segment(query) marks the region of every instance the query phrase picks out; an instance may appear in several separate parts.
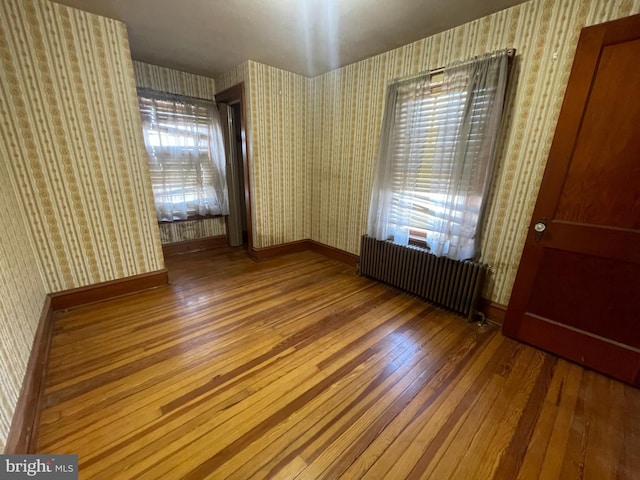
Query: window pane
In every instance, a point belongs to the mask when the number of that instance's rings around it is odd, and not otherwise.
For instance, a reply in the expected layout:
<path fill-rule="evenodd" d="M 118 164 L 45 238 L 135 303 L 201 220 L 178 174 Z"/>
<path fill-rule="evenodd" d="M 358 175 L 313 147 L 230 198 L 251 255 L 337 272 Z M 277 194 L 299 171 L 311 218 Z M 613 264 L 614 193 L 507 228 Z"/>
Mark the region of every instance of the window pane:
<path fill-rule="evenodd" d="M 191 103 L 181 99 L 161 99 L 149 96 L 139 95 L 139 102 L 142 116 L 146 147 L 149 155 L 149 163 L 151 178 L 158 215 L 160 220 L 173 220 L 201 214 L 219 214 L 220 211 L 214 186 L 214 179 L 219 174 L 211 157 L 210 138 L 212 123 L 211 109 L 216 107 L 211 103 L 195 101 Z"/>

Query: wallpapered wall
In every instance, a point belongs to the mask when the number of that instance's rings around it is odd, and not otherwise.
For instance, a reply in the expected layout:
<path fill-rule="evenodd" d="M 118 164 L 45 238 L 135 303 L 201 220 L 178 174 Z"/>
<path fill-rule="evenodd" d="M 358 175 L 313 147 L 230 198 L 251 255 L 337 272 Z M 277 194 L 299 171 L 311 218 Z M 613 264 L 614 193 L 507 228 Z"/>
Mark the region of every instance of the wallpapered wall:
<path fill-rule="evenodd" d="M 136 99 L 134 78 L 125 26 L 118 22 L 85 13 L 43 0 L 3 0 L 0 5 L 0 198 L 4 211 L 14 219 L 5 223 L 0 232 L 0 449 L 3 450 L 42 307 L 47 293 L 157 270 L 163 268 L 162 252 L 154 214 Z"/>
<path fill-rule="evenodd" d="M 251 185 L 254 247 L 259 248 L 310 238 L 311 228 L 310 201 L 311 183 L 310 169 L 311 145 L 307 140 L 309 136 L 310 104 L 308 100 L 309 79 L 296 74 L 255 62 L 249 61 L 216 78 L 217 91 L 222 91 L 244 80 L 247 107 L 249 152 L 251 163 L 250 181 Z"/>
<path fill-rule="evenodd" d="M 20 214 L 26 217 L 47 291 L 53 292 L 163 269 L 163 259 L 153 205 L 126 29 L 122 23 L 42 0 L 4 0 L 1 4 L 2 27 L 0 37 L 2 129 L 0 139 L 4 146 L 11 176 L 17 187 Z"/>
<path fill-rule="evenodd" d="M 199 76 L 134 61 L 134 68 L 137 85 L 163 91 L 212 99 L 215 92 L 220 92 L 241 82 L 245 82 L 245 94 L 249 153 L 251 160 L 250 180 L 252 201 L 254 247 L 259 248 L 309 238 L 311 226 L 310 207 L 311 195 L 310 172 L 308 159 L 311 155 L 311 145 L 306 141 L 308 137 L 309 105 L 307 91 L 309 80 L 299 75 L 252 61 L 247 61 L 215 79 Z M 226 233 L 223 218 L 204 221 L 162 224 L 160 228 L 162 243 L 187 240 Z"/>
<path fill-rule="evenodd" d="M 251 134 L 253 171 L 253 203 L 256 207 L 255 238 L 255 247 L 262 247 L 304 239 L 310 237 L 311 218 L 309 214 L 311 186 L 307 160 L 311 150 L 306 140 L 308 136 L 308 106 L 307 97 L 308 79 L 299 75 L 255 62 L 250 62 L 250 76 L 252 128 Z"/>
<path fill-rule="evenodd" d="M 212 80 L 136 63 L 136 76 L 140 85 L 206 97 L 245 80 L 254 223 L 254 243 L 257 248 L 308 238 L 357 254 L 365 227 L 379 135 L 385 85 L 390 80 L 499 48 L 514 47 L 519 51 L 507 110 L 509 127 L 504 132 L 484 241 L 484 258 L 494 269 L 485 295 L 500 303 L 507 303 L 559 111 L 580 27 L 640 12 L 640 0 L 536 0 L 312 79 L 249 61 Z M 0 385 L 0 449 L 4 443 L 24 372 L 39 313 L 47 293 L 156 270 L 164 267 L 149 182 L 125 25 L 43 0 L 3 0 L 0 4 L 0 155 L 0 198 L 7 212 L 18 212 L 20 219 L 9 223 L 0 231 Z M 163 235 L 164 242 L 181 237 L 185 232 L 175 231 Z"/>
<path fill-rule="evenodd" d="M 313 111 L 311 129 L 313 137 L 311 215 L 313 240 L 358 254 L 360 237 L 366 230 L 366 220 L 377 152 L 386 84 L 390 79 L 416 73 L 497 49 L 512 47 L 517 49 L 518 59 L 511 83 L 506 125 L 485 229 L 482 260 L 490 264 L 492 272 L 483 295 L 496 302 L 507 305 L 514 280 L 562 101 L 580 30 L 584 26 L 598 23 L 640 12 L 640 0 L 535 0 L 312 79 L 311 107 Z"/>
<path fill-rule="evenodd" d="M 5 221 L 0 231 L 0 424 L 0 452 L 3 452 L 13 413 L 20 391 L 39 317 L 44 303 L 46 292 L 36 259 L 22 215 L 17 215 L 13 221 Z M 5 213 L 20 211 L 14 186 L 10 180 L 6 160 L 8 153 L 0 141 L 0 201 Z"/>
<path fill-rule="evenodd" d="M 246 62 L 215 79 L 218 92 L 244 80 L 247 99 L 249 152 L 252 164 L 251 177 L 254 235 L 254 246 L 259 248 L 307 238 L 357 254 L 361 235 L 365 232 L 371 188 L 375 167 L 386 84 L 392 79 L 420 72 L 497 49 L 513 47 L 519 52 L 512 75 L 501 146 L 483 239 L 483 260 L 491 265 L 492 272 L 483 295 L 498 303 L 507 304 L 509 298 L 563 97 L 579 33 L 582 27 L 640 12 L 640 0 L 533 0 L 515 7 L 311 79 L 251 61 Z"/>
<path fill-rule="evenodd" d="M 133 64 L 136 82 L 137 86 L 166 92 L 213 100 L 216 92 L 215 82 L 213 78 L 192 74 L 176 70 L 134 61 Z M 165 244 L 227 234 L 224 218 L 207 219 L 159 224 L 161 242 Z"/>

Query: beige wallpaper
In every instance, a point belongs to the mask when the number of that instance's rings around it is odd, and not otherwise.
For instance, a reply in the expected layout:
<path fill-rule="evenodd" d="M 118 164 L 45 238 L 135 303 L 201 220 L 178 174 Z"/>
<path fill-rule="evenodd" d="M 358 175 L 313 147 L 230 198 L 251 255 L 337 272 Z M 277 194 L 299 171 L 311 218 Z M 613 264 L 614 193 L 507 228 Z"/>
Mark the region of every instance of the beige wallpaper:
<path fill-rule="evenodd" d="M 250 62 L 251 115 L 253 128 L 251 132 L 253 173 L 252 200 L 255 207 L 255 247 L 262 247 L 309 238 L 311 217 L 308 213 L 311 199 L 308 166 L 309 151 L 306 140 L 308 135 L 307 95 L 308 79 L 299 75 L 255 62 Z"/>
<path fill-rule="evenodd" d="M 133 60 L 133 64 L 134 72 L 137 86 L 177 94 L 191 96 L 210 100 L 214 100 L 214 96 L 216 92 L 215 81 L 213 78 L 197 75 L 173 69 L 162 67 Z"/>
<path fill-rule="evenodd" d="M 126 29 L 122 24 L 42 0 L 3 0 L 0 4 L 0 199 L 8 220 L 0 231 L 0 449 L 4 450 L 8 430 L 21 386 L 38 321 L 47 293 L 156 270 L 163 268 L 161 248 L 155 220 L 144 152 Z"/>
<path fill-rule="evenodd" d="M 250 64 L 256 63 L 252 61 L 245 61 L 235 67 L 231 70 L 215 77 L 216 87 L 216 93 L 221 92 L 240 83 L 245 82 L 245 88 L 249 80 L 249 74 Z M 246 108 L 250 112 L 251 98 L 250 91 L 245 90 L 245 94 L 247 102 Z"/>
<path fill-rule="evenodd" d="M 1 0 L 0 7 L 0 197 L 6 212 L 16 212 L 19 220 L 7 224 L 0 232 L 0 380 L 0 449 L 4 444 L 45 294 L 163 268 L 160 238 L 155 218 L 135 92 L 135 81 L 151 88 L 206 97 L 244 80 L 246 90 L 253 207 L 254 243 L 257 248 L 308 238 L 357 254 L 365 226 L 379 136 L 385 84 L 390 80 L 499 48 L 514 47 L 519 51 L 509 99 L 508 117 L 485 235 L 484 259 L 494 270 L 484 295 L 499 303 L 507 303 L 553 134 L 580 27 L 640 12 L 640 0 L 536 0 L 312 79 L 249 61 L 213 80 L 137 63 L 133 69 L 124 24 L 41 0 Z M 170 228 L 161 235 L 165 242 L 186 236 L 220 234 L 220 225 L 214 222 Z"/>
<path fill-rule="evenodd" d="M 492 273 L 483 295 L 496 302 L 507 305 L 524 242 L 527 227 L 535 202 L 567 81 L 580 29 L 585 26 L 640 12 L 640 0 L 535 0 L 315 78 L 312 82 L 310 103 L 313 111 L 311 124 L 313 151 L 311 161 L 313 178 L 311 199 L 312 239 L 354 253 L 359 253 L 360 235 L 365 232 L 369 198 L 378 146 L 385 86 L 389 80 L 433 68 L 500 48 L 515 47 L 519 56 L 512 80 L 507 127 L 504 133 L 483 242 L 483 260 L 491 265 Z"/>
<path fill-rule="evenodd" d="M 134 72 L 137 86 L 172 93 L 206 99 L 213 100 L 216 92 L 215 79 L 149 64 L 137 61 L 133 61 Z M 215 218 L 174 223 L 163 223 L 159 224 L 161 242 L 164 244 L 204 238 L 212 236 L 226 235 L 226 228 L 224 218 Z"/>
<path fill-rule="evenodd" d="M 162 252 L 153 207 L 126 29 L 123 24 L 43 0 L 3 0 L 0 6 L 0 94 L 2 114 L 0 140 L 6 155 L 9 173 L 17 187 L 20 214 L 24 215 L 48 293 L 163 269 Z"/>
<path fill-rule="evenodd" d="M 25 372 L 36 328 L 44 303 L 46 292 L 29 236 L 7 167 L 8 153 L 0 141 L 0 201 L 5 212 L 5 220 L 10 215 L 15 218 L 11 221 L 5 221 L 0 231 L 0 416 L 0 453 L 4 451 L 7 436 Z"/>
<path fill-rule="evenodd" d="M 163 223 L 159 225 L 160 236 L 162 244 L 166 244 L 226 235 L 226 227 L 224 218 L 208 218 L 199 220 L 174 222 L 168 223 Z"/>
<path fill-rule="evenodd" d="M 249 61 L 216 78 L 218 92 L 244 80 L 248 104 L 248 130 L 252 189 L 254 244 L 259 248 L 307 238 L 357 254 L 361 235 L 366 229 L 370 192 L 376 160 L 385 88 L 389 80 L 423 71 L 500 48 L 515 47 L 518 53 L 509 94 L 506 122 L 484 235 L 483 260 L 491 265 L 492 272 L 483 295 L 505 305 L 509 297 L 561 104 L 580 29 L 585 26 L 640 12 L 640 0 L 534 0 L 513 8 L 311 79 Z"/>
<path fill-rule="evenodd" d="M 244 80 L 248 107 L 248 134 L 251 169 L 250 174 L 252 205 L 254 247 L 259 248 L 309 238 L 311 230 L 310 204 L 311 200 L 310 154 L 309 133 L 308 129 L 310 104 L 308 100 L 309 79 L 296 74 L 255 62 L 249 61 L 216 78 L 216 83 L 219 92 Z"/>

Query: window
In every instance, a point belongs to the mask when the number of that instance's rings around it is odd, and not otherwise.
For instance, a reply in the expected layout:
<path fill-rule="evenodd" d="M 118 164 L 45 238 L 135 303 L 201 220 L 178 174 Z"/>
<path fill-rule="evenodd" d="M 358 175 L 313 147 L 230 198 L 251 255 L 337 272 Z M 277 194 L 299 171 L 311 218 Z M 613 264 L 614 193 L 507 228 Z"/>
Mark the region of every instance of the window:
<path fill-rule="evenodd" d="M 228 205 L 225 172 L 224 148 L 219 117 L 214 103 L 208 101 L 140 89 L 138 93 L 145 143 L 148 154 L 151 179 L 158 221 L 171 221 L 211 215 L 228 215 Z"/>
<path fill-rule="evenodd" d="M 458 259 L 474 258 L 479 252 L 478 243 L 483 212 L 492 170 L 495 146 L 506 87 L 508 53 L 504 51 L 447 68 L 439 78 L 428 74 L 393 83 L 389 86 L 380 144 L 378 163 L 369 216 L 368 235 L 381 240 L 390 240 L 403 245 L 411 244 L 426 247 L 435 254 Z"/>

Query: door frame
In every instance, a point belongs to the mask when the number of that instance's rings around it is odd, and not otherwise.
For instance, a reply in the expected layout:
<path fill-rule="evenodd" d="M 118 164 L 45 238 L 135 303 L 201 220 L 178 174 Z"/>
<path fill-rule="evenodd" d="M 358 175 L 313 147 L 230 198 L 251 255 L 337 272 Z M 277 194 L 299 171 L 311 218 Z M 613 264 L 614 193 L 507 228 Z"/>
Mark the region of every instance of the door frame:
<path fill-rule="evenodd" d="M 220 92 L 215 95 L 216 103 L 233 104 L 240 103 L 240 127 L 242 150 L 241 151 L 244 181 L 244 193 L 247 224 L 247 249 L 250 256 L 253 256 L 253 225 L 251 195 L 250 180 L 250 158 L 248 146 L 248 132 L 246 126 L 246 107 L 244 81 Z M 228 236 L 228 230 L 226 234 Z"/>

